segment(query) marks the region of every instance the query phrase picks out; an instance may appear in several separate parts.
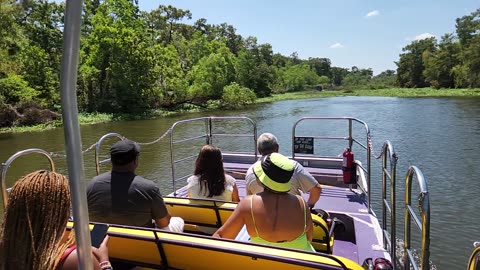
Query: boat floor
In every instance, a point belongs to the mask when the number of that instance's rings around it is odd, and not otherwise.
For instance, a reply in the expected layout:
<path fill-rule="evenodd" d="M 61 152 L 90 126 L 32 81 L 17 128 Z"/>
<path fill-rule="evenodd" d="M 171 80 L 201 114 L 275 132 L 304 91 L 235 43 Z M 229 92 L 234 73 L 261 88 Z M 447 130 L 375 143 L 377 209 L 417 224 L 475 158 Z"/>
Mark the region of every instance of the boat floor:
<path fill-rule="evenodd" d="M 346 227 L 348 227 L 346 231 L 354 231 L 354 233 L 335 234 L 333 254 L 353 260 L 361 265 L 366 258 L 374 258 L 381 257 L 391 259 L 388 253 L 383 249 L 381 228 L 376 217 L 375 213 L 368 213 L 367 200 L 365 196 L 357 191 L 341 187 L 322 185 L 322 194 L 314 209 L 322 209 L 330 213 L 331 217 L 336 217 L 343 221 Z M 246 196 L 246 189 L 244 179 L 237 179 L 237 185 L 241 199 Z M 187 187 L 183 187 L 177 191 L 177 197 L 187 197 Z M 308 199 L 308 194 L 301 194 L 306 199 Z"/>

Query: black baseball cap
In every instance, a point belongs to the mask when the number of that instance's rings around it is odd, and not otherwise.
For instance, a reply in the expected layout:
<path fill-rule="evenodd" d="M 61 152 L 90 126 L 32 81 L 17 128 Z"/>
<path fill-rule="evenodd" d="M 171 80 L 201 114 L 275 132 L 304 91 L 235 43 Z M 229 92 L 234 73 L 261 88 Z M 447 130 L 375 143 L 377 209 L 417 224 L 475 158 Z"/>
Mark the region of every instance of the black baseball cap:
<path fill-rule="evenodd" d="M 119 141 L 112 145 L 110 150 L 111 160 L 115 165 L 124 165 L 134 161 L 140 152 L 140 147 L 136 142 L 126 139 Z"/>

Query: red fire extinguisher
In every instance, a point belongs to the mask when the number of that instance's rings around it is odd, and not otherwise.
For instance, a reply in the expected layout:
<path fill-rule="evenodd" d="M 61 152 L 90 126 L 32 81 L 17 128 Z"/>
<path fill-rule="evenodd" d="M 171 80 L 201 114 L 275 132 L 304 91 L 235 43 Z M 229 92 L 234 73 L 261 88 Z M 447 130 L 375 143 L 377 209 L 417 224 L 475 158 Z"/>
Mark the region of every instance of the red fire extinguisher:
<path fill-rule="evenodd" d="M 354 156 L 353 152 L 351 152 L 350 148 L 346 148 L 343 154 L 343 161 L 342 166 L 343 176 L 343 180 L 345 184 L 356 184 L 356 173 L 355 169 Z"/>

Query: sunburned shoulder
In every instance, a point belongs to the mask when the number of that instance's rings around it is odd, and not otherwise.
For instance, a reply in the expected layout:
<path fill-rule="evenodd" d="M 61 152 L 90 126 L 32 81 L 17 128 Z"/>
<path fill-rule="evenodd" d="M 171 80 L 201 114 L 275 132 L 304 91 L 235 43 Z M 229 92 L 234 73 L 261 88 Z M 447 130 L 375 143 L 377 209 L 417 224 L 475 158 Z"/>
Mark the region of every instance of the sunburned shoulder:
<path fill-rule="evenodd" d="M 246 211 L 246 210 L 250 211 L 250 202 L 252 195 L 249 195 L 241 199 L 236 208 L 240 211 Z"/>

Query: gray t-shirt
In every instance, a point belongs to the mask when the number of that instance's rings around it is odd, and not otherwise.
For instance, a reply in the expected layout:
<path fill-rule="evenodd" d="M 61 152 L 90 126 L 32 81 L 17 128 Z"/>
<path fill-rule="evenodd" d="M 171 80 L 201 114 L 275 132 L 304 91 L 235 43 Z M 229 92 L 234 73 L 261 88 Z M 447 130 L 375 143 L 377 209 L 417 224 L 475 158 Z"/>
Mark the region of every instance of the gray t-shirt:
<path fill-rule="evenodd" d="M 152 219 L 162 218 L 169 214 L 167 210 L 158 186 L 153 182 L 135 174 L 131 172 L 116 172 L 112 171 L 96 176 L 89 183 L 87 189 L 87 197 L 90 221 L 145 227 L 153 227 Z"/>
<path fill-rule="evenodd" d="M 309 192 L 312 188 L 318 184 L 318 182 L 301 164 L 296 161 L 292 160 L 295 164 L 294 172 L 291 179 L 291 188 L 289 192 L 296 195 L 300 195 L 299 189 L 304 193 Z M 257 179 L 253 171 L 253 164 L 247 171 L 245 178 L 246 182 L 246 188 L 249 193 L 252 194 L 263 192 L 263 186 L 257 182 Z"/>

